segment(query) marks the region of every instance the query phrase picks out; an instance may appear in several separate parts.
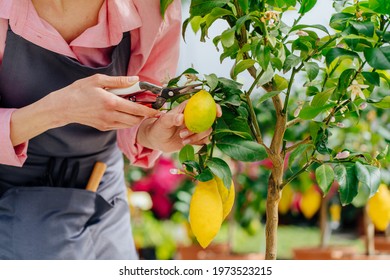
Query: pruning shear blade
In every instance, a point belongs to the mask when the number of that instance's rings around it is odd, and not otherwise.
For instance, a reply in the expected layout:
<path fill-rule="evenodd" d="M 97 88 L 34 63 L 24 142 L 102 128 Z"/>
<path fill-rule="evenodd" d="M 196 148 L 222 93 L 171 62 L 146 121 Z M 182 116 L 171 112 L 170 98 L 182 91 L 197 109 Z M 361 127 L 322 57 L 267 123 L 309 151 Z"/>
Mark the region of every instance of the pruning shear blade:
<path fill-rule="evenodd" d="M 108 89 L 108 91 L 122 97 L 134 102 L 140 103 L 147 106 L 151 107 L 155 109 L 160 109 L 165 103 L 173 98 L 189 93 L 193 93 L 201 90 L 197 87 L 202 86 L 202 84 L 193 84 L 180 87 L 162 87 L 155 85 L 151 83 L 141 81 L 131 86 L 126 88 L 122 88 Z M 146 99 L 151 96 L 152 93 L 156 98 L 152 101 Z"/>

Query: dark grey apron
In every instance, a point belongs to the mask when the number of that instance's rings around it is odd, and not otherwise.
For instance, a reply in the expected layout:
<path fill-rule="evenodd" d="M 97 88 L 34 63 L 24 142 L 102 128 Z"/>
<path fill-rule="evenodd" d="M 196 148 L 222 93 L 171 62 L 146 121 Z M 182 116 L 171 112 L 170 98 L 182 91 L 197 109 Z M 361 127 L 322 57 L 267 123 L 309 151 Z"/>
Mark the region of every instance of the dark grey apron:
<path fill-rule="evenodd" d="M 60 128 L 52 129 L 30 140 L 28 148 L 28 157 L 22 168 L 5 165 L 0 165 L 0 259 L 136 259 L 137 255 L 134 247 L 130 225 L 130 217 L 126 199 L 126 188 L 123 173 L 123 161 L 122 154 L 116 145 L 116 131 L 102 132 L 90 127 L 77 124 L 71 124 Z M 38 46 L 13 33 L 9 27 L 3 60 L 0 70 L 0 108 L 19 108 L 30 104 L 42 98 L 49 93 L 67 86 L 75 81 L 98 73 L 110 75 L 126 75 L 130 52 L 130 33 L 125 33 L 121 42 L 113 50 L 111 63 L 104 67 L 95 68 L 86 66 L 73 59 L 48 50 Z M 107 169 L 96 193 L 84 190 L 96 160 L 107 164 Z"/>

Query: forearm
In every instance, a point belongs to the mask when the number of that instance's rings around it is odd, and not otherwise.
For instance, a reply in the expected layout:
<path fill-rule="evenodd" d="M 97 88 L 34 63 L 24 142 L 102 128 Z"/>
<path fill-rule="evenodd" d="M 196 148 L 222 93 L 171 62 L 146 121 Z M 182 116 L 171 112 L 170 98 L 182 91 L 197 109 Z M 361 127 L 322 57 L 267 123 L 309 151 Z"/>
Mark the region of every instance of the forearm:
<path fill-rule="evenodd" d="M 48 95 L 48 96 L 32 104 L 14 111 L 11 117 L 10 126 L 10 136 L 13 147 L 23 143 L 40 134 L 41 134 L 50 129 L 64 125 L 60 120 L 59 116 L 61 115 L 61 108 L 57 108 L 52 100 L 52 96 Z"/>

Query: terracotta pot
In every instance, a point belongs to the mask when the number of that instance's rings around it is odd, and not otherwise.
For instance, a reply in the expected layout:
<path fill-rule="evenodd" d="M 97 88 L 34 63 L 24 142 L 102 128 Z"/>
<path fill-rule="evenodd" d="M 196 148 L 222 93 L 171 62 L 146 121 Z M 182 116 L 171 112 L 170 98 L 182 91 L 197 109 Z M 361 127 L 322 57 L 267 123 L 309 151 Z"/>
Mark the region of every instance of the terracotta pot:
<path fill-rule="evenodd" d="M 309 247 L 297 248 L 293 249 L 293 259 L 298 260 L 336 260 L 344 258 L 349 258 L 347 257 L 356 254 L 356 250 L 354 247 L 346 246 L 328 246 L 326 247 Z"/>
<path fill-rule="evenodd" d="M 390 254 L 390 239 L 389 237 L 381 236 L 376 236 L 374 240 L 375 244 L 375 250 L 379 252 L 382 252 Z"/>
<path fill-rule="evenodd" d="M 390 255 L 384 254 L 377 253 L 379 254 L 371 255 L 357 254 L 346 257 L 344 257 L 341 259 L 348 260 L 390 260 Z"/>
<path fill-rule="evenodd" d="M 176 259 L 181 260 L 198 260 L 200 255 L 210 252 L 217 253 L 221 253 L 228 252 L 229 250 L 228 244 L 222 243 L 218 243 L 216 244 L 211 244 L 205 249 L 203 249 L 200 245 L 196 244 L 192 244 L 188 246 L 180 246 L 177 248 Z"/>
<path fill-rule="evenodd" d="M 220 243 L 218 244 L 213 244 L 209 245 L 206 249 L 201 248 L 199 245 L 179 246 L 177 250 L 176 259 L 181 260 L 260 260 L 264 259 L 264 255 L 259 253 L 240 254 L 230 253 L 228 244 L 224 243 Z"/>
<path fill-rule="evenodd" d="M 243 254 L 239 253 L 223 252 L 218 253 L 212 252 L 200 252 L 199 255 L 199 259 L 210 260 L 264 260 L 264 254 L 258 253 L 251 253 Z"/>

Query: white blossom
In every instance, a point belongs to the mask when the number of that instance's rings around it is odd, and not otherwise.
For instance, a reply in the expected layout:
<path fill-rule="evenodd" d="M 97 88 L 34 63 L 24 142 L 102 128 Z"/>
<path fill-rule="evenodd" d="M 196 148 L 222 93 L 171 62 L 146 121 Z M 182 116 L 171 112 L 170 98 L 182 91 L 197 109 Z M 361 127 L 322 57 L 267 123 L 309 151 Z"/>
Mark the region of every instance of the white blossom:
<path fill-rule="evenodd" d="M 362 93 L 362 89 L 368 88 L 370 86 L 366 85 L 362 85 L 360 84 L 355 80 L 353 80 L 352 84 L 346 90 L 351 92 L 351 100 L 354 101 L 357 95 L 358 96 L 364 100 L 366 99 L 363 92 Z"/>

